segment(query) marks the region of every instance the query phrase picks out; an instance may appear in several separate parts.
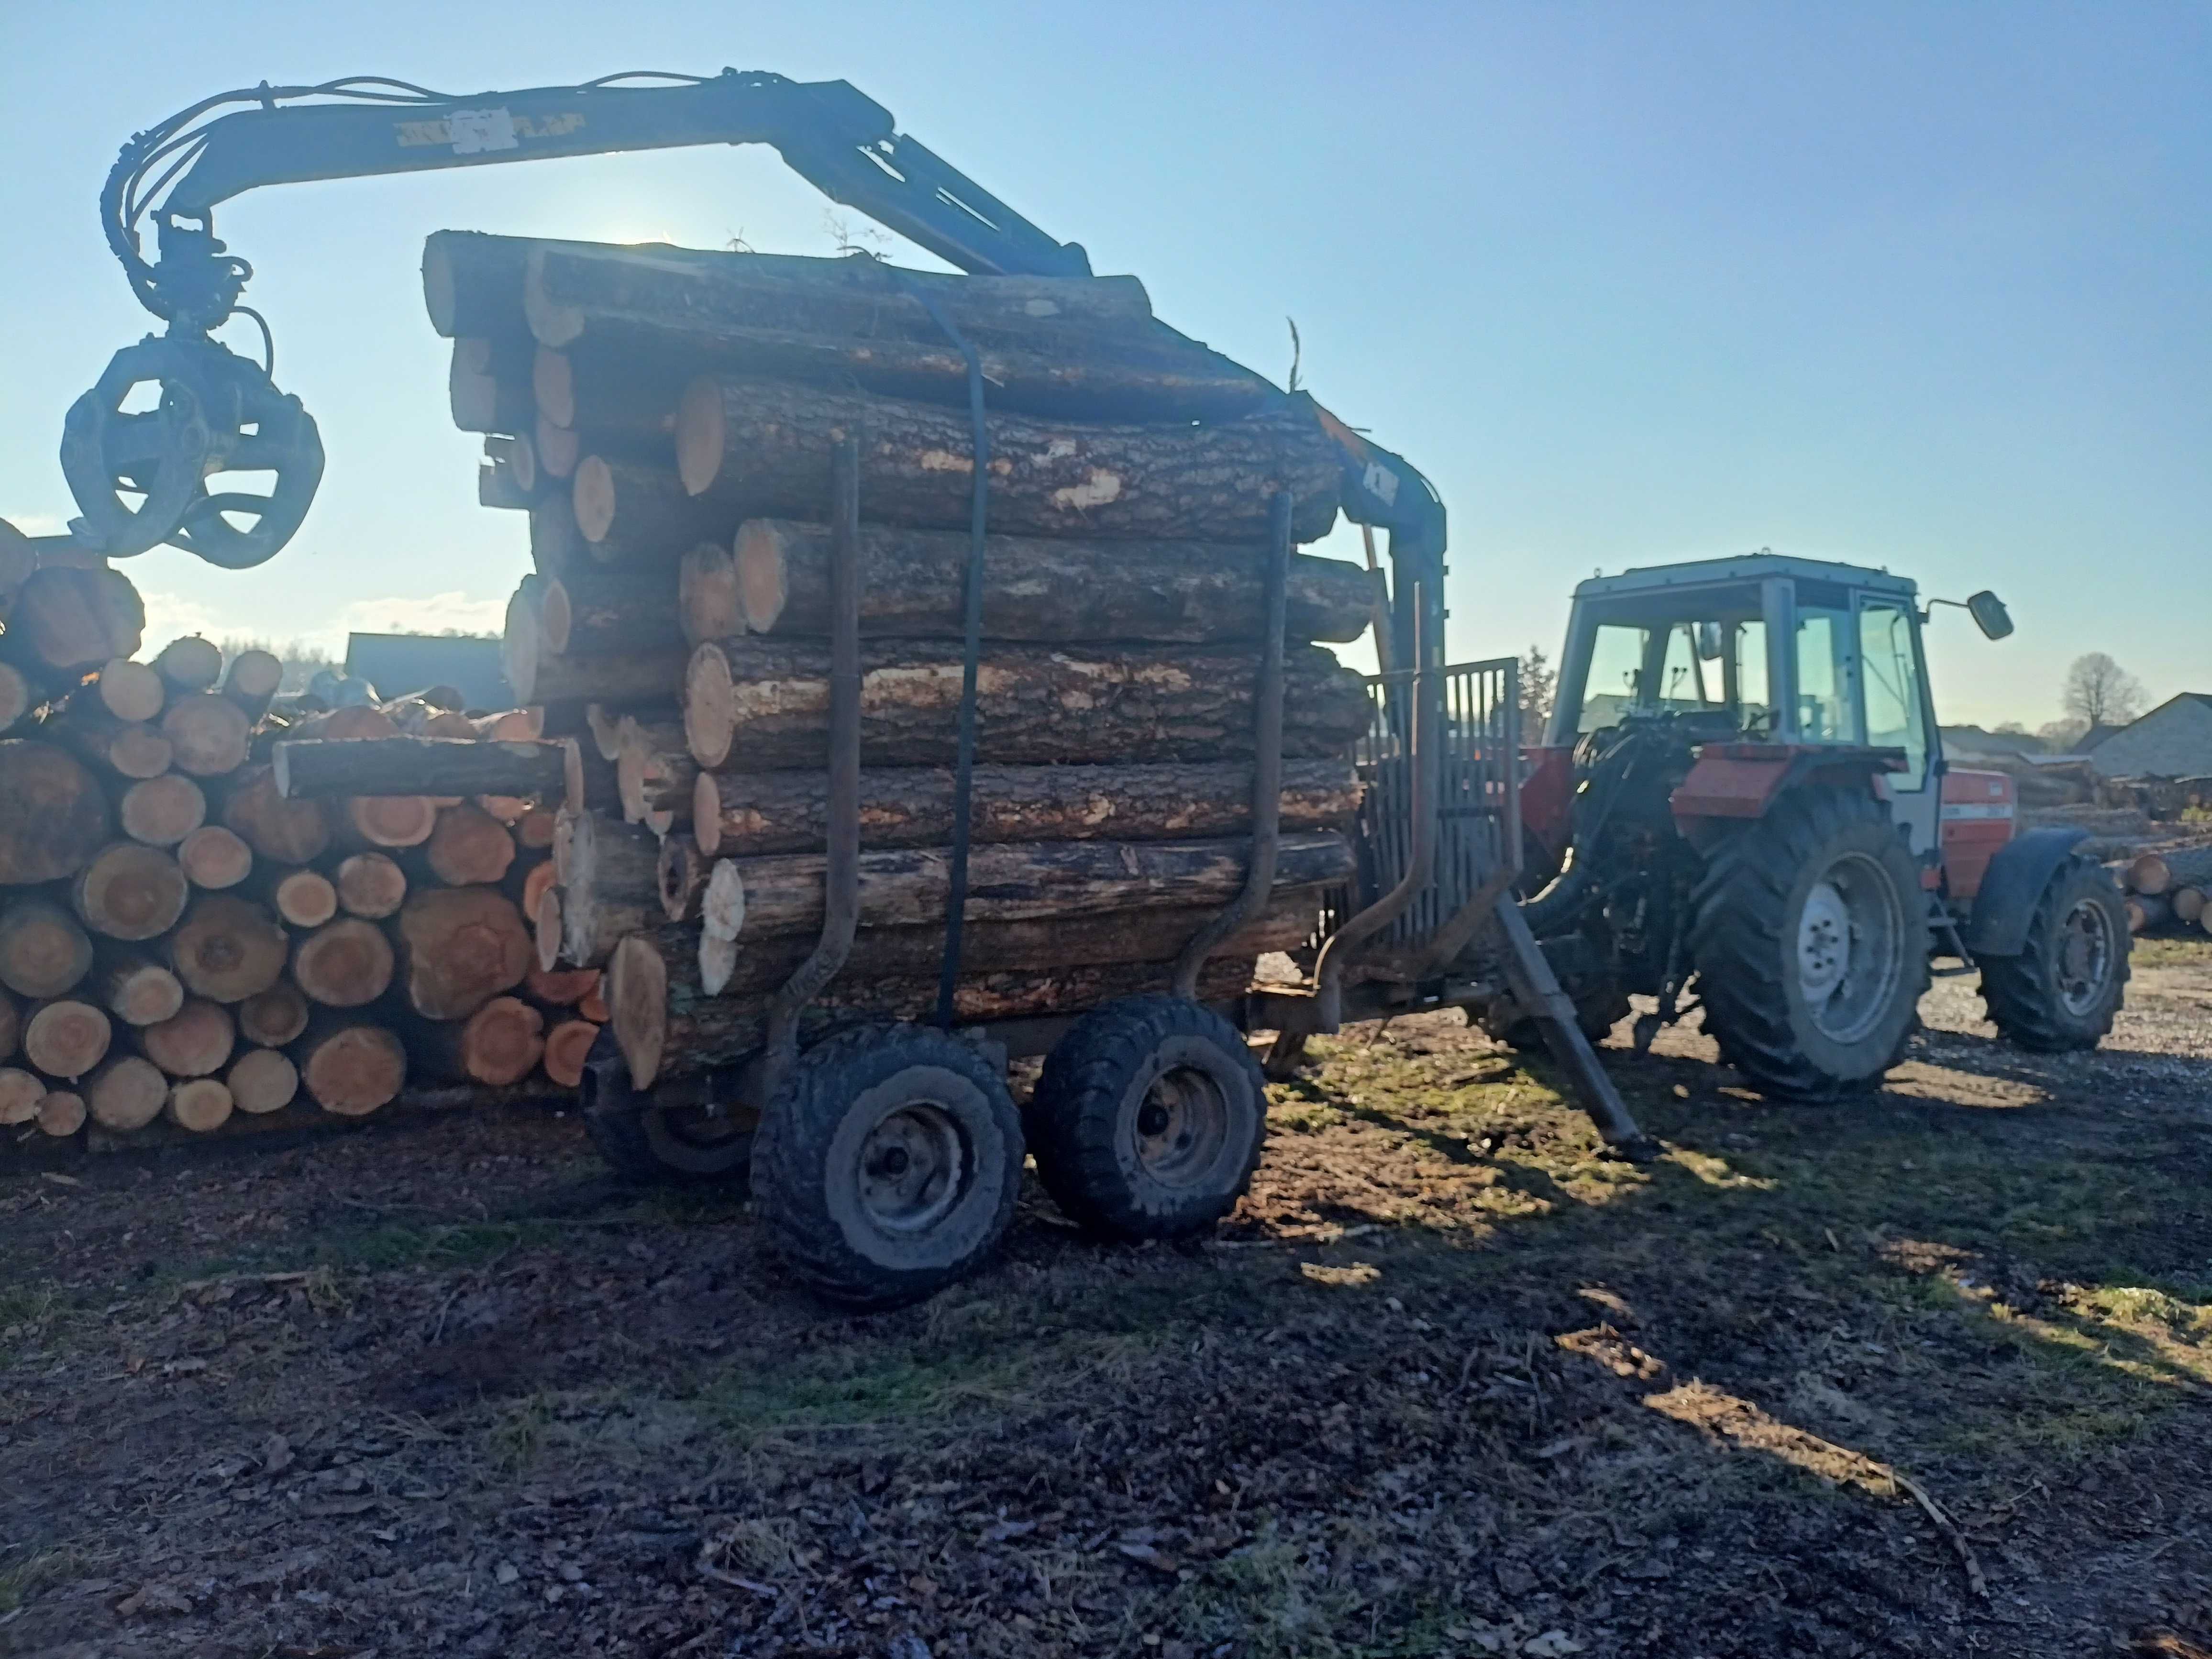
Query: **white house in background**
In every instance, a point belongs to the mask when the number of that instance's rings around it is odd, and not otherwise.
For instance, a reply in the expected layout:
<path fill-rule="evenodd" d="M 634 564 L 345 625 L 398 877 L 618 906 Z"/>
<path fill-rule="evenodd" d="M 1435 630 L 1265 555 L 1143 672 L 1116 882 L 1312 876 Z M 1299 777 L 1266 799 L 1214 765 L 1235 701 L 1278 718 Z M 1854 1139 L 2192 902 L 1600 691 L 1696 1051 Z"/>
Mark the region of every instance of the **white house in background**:
<path fill-rule="evenodd" d="M 2110 777 L 2154 776 L 2172 778 L 2212 776 L 2212 693 L 2183 693 L 2172 698 L 2127 726 L 2109 732 L 2087 749 L 2087 760 L 2100 775 Z"/>

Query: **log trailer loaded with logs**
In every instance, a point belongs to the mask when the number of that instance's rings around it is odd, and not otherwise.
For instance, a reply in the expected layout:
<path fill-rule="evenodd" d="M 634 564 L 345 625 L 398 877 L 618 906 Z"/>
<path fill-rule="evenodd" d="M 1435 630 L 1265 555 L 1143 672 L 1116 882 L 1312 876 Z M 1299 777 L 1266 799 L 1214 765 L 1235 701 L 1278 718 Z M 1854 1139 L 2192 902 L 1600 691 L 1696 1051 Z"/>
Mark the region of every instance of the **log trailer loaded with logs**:
<path fill-rule="evenodd" d="M 384 930 L 428 1050 L 466 1067 L 457 1012 L 525 981 L 592 986 L 605 1019 L 578 1084 L 592 1139 L 617 1167 L 655 1177 L 749 1180 L 770 1237 L 802 1280 L 846 1304 L 883 1306 L 930 1293 L 981 1261 L 1008 1225 L 1026 1153 L 1067 1213 L 1111 1237 L 1168 1238 L 1206 1229 L 1237 1201 L 1260 1153 L 1266 1095 L 1245 1033 L 1274 1030 L 1273 1071 L 1345 1022 L 1455 1006 L 1506 1032 L 1538 1031 L 1610 1142 L 1646 1152 L 1553 966 L 1613 968 L 1635 935 L 1601 870 L 1626 815 L 1576 812 L 1573 865 L 1534 905 L 1518 899 L 1526 805 L 1513 664 L 1443 662 L 1443 507 L 1421 475 L 1326 413 L 1158 322 L 1134 278 L 1092 276 L 1082 248 L 1056 242 L 906 137 L 850 86 L 728 72 L 450 99 L 387 81 L 256 90 L 203 103 L 126 145 L 102 200 L 112 245 L 167 334 L 125 350 L 70 414 L 63 462 L 82 515 L 36 559 L 103 561 L 167 543 L 234 568 L 266 560 L 297 530 L 323 464 L 313 419 L 258 367 L 212 342 L 251 272 L 212 236 L 213 206 L 263 184 L 693 143 L 767 142 L 816 185 L 959 268 L 945 276 L 880 264 L 440 234 L 423 260 L 431 321 L 453 343 L 452 413 L 487 444 L 480 498 L 527 513 L 534 565 L 509 608 L 506 651 L 526 738 L 304 727 L 269 743 L 271 802 L 407 800 L 460 817 L 554 806 L 547 876 L 520 890 L 535 950 L 518 950 L 512 901 L 482 884 L 424 894 Z M 1784 784 L 1820 789 L 1817 825 L 1860 835 L 1818 918 L 1839 939 L 1858 927 L 1862 871 L 1889 877 L 1908 852 L 1884 827 L 1886 750 L 1804 759 L 1788 721 Z M 1759 1080 L 1784 1093 L 1872 1074 L 1826 1057 L 1762 1066 L 1792 1032 L 1744 1026 L 1723 1036 Z M 1805 944 L 1768 928 L 1698 957 L 1710 1010 L 1720 974 L 1796 975 Z M 1339 514 L 1389 535 L 1389 575 L 1303 554 Z M 1716 872 L 1770 837 L 1753 812 L 1717 809 L 1696 849 Z M 1382 672 L 1364 682 L 1319 647 L 1373 627 Z M 1008 1065 L 1044 1057 L 1025 1110 L 1012 1103 Z M 1657 944 L 1669 1010 L 1680 975 L 1679 927 Z M 1830 810 L 1840 765 L 1868 805 Z M 1907 942 L 1926 924 L 1908 905 L 1884 915 Z M 143 258 L 137 225 L 152 217 L 161 258 Z"/>

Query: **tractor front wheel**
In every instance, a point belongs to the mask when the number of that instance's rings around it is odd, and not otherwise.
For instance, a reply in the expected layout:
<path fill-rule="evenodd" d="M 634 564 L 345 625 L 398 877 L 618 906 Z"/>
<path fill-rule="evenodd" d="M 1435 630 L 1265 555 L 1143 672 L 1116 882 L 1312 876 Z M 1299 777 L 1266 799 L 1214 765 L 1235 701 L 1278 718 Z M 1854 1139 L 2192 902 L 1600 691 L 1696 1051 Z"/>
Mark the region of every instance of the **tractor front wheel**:
<path fill-rule="evenodd" d="M 1783 1099 L 1826 1100 L 1871 1085 L 1898 1061 L 1916 1024 L 1918 1000 L 1929 984 L 1929 926 L 1917 869 L 1884 806 L 1868 794 L 1838 788 L 1808 787 L 1789 794 L 1714 852 L 1694 895 L 1691 943 L 1707 1029 L 1723 1055 L 1762 1092 Z"/>
<path fill-rule="evenodd" d="M 2110 875 L 2092 860 L 2076 855 L 2060 865 L 2049 881 L 2031 918 L 2022 950 L 2015 956 L 1981 959 L 1982 994 L 1989 1017 L 2008 1040 L 2031 1051 L 2056 1052 L 2094 1048 L 2110 1030 L 2129 976 L 2130 932 L 2121 899 Z"/>

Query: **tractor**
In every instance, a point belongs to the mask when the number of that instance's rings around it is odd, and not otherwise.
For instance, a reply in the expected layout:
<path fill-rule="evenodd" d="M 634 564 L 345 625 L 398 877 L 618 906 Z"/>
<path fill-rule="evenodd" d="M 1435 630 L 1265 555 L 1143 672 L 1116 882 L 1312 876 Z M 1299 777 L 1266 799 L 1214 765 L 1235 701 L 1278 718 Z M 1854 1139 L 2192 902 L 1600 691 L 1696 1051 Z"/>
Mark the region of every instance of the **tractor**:
<path fill-rule="evenodd" d="M 1820 1101 L 1870 1085 L 1900 1060 L 1932 972 L 1978 972 L 1989 1018 L 2011 1042 L 2043 1052 L 2094 1048 L 2110 1030 L 2129 974 L 2130 932 L 2119 894 L 2106 870 L 2078 850 L 2081 830 L 2021 828 L 2011 777 L 1948 765 L 1934 717 L 1921 635 L 1929 617 L 1911 580 L 1875 569 L 1765 552 L 1599 575 L 1577 586 L 1548 730 L 1527 754 L 1519 790 L 1527 921 L 1591 1036 L 1610 1030 L 1639 994 L 1656 1000 L 1632 1029 L 1640 1051 L 1663 1025 L 1698 1007 L 1725 1060 L 1770 1097 Z M 1506 997 L 1471 1016 L 1516 1043 L 1538 1040 L 1527 1011 Z M 1991 640 L 2012 632 L 2003 605 L 1988 591 L 1959 604 Z"/>

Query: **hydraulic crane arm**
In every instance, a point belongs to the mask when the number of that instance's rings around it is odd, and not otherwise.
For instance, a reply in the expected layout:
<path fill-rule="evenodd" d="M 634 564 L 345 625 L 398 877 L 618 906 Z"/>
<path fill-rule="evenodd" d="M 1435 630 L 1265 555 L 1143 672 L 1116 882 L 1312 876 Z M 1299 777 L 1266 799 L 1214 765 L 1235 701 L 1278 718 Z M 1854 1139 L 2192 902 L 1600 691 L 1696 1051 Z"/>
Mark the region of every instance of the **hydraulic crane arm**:
<path fill-rule="evenodd" d="M 726 70 L 713 77 L 629 73 L 581 85 L 449 96 L 398 81 L 366 77 L 311 86 L 261 87 L 214 96 L 131 138 L 111 172 L 100 199 L 104 231 L 142 304 L 168 324 L 167 335 L 126 349 L 70 412 L 62 463 L 83 515 L 71 526 L 78 539 L 119 556 L 169 541 L 228 567 L 258 564 L 296 531 L 319 480 L 323 456 L 313 419 L 270 380 L 269 368 L 234 356 L 207 336 L 235 313 L 260 318 L 238 303 L 252 270 L 214 235 L 213 209 L 256 186 L 624 151 L 721 143 L 766 143 L 830 198 L 862 212 L 965 272 L 1058 276 L 1091 274 L 1084 248 L 1053 238 L 897 128 L 890 112 L 845 82 L 799 82 L 773 73 Z M 1354 520 L 1389 529 L 1400 592 L 1441 595 L 1443 509 L 1425 479 L 1406 463 L 1330 419 L 1327 426 L 1346 454 L 1344 504 Z M 274 475 L 267 495 L 208 490 L 212 474 L 252 471 Z M 158 382 L 162 405 L 152 413 L 124 412 L 134 386 Z M 153 222 L 157 258 L 148 259 L 141 227 Z M 1428 626 L 1419 637 L 1441 642 L 1442 629 Z"/>

